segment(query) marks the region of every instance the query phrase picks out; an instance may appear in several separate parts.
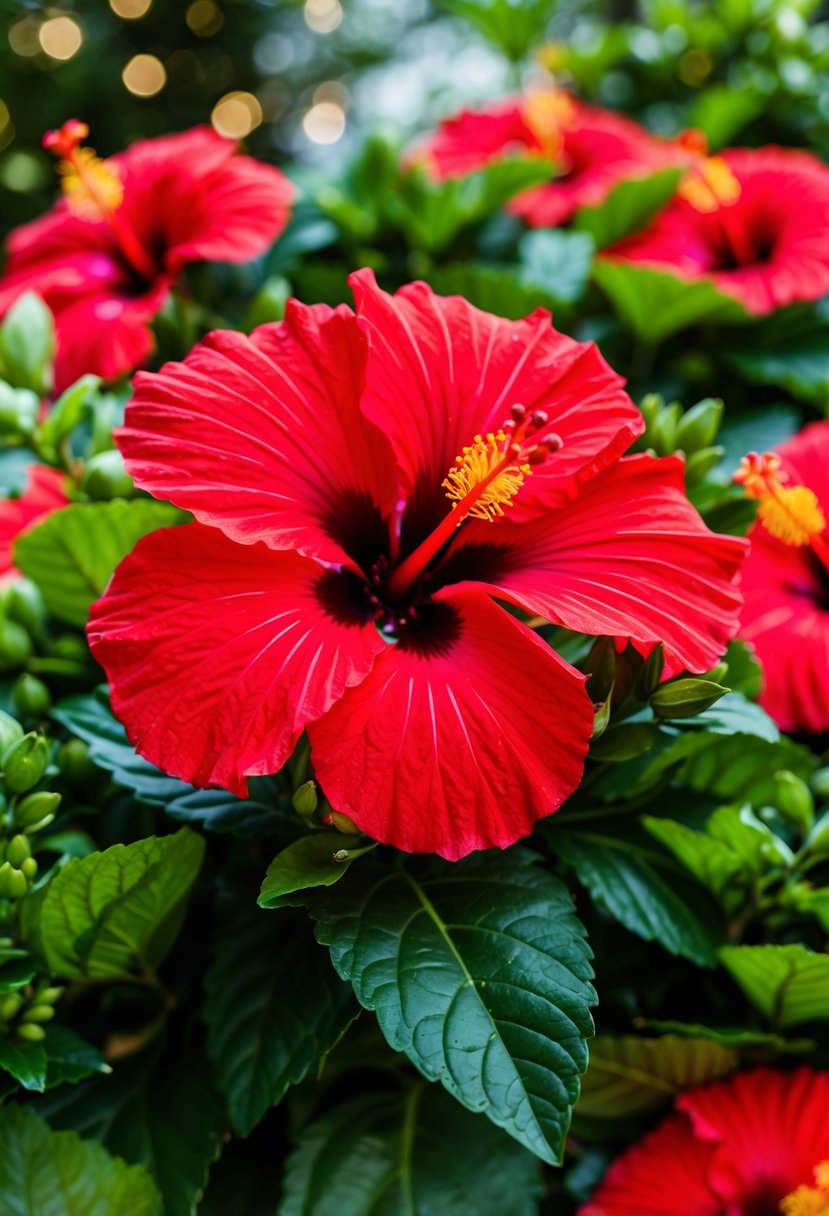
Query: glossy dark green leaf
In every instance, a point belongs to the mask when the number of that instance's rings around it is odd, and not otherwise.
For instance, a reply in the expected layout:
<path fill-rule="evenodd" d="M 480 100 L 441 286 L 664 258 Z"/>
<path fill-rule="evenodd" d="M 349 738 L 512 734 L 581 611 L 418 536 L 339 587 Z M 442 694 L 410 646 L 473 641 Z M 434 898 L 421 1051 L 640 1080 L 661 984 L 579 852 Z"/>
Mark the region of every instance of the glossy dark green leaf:
<path fill-rule="evenodd" d="M 587 1059 L 587 1039 L 593 1031 L 589 1009 L 595 1000 L 589 949 L 566 887 L 538 866 L 534 854 L 515 848 L 504 854 L 480 854 L 455 865 L 439 864 L 426 879 L 366 862 L 352 869 L 344 883 L 304 894 L 321 941 L 329 946 L 336 971 L 351 982 L 361 1005 L 376 1012 L 381 1030 L 393 1049 L 404 1052 L 429 1080 L 439 1080 L 465 1107 L 482 1112 L 545 1161 L 558 1162 Z"/>
<path fill-rule="evenodd" d="M 17 1039 L 6 1038 L 0 1035 L 0 1071 L 4 1071 L 11 1076 L 25 1089 L 41 1093 L 46 1086 L 47 1064 L 47 1055 L 42 1043 L 32 1043 Z"/>
<path fill-rule="evenodd" d="M 768 1019 L 773 1027 L 784 1028 L 808 1022 L 829 1020 L 829 954 L 813 952 L 798 944 L 782 945 L 724 946 L 719 953 L 720 960 L 750 1000 Z"/>
<path fill-rule="evenodd" d="M 128 501 L 116 499 L 110 502 L 74 504 L 54 513 L 18 538 L 14 551 L 15 564 L 37 584 L 51 613 L 58 619 L 82 627 L 86 622 L 90 606 L 102 593 L 119 562 L 130 552 L 141 537 L 160 528 L 180 523 L 187 516 L 170 505 L 146 499 Z"/>
<path fill-rule="evenodd" d="M 283 905 L 284 897 L 298 891 L 311 887 L 332 885 L 342 878 L 354 858 L 336 860 L 338 854 L 348 850 L 353 841 L 338 832 L 319 832 L 304 836 L 289 845 L 275 857 L 269 866 L 263 882 L 258 900 L 259 906 L 266 909 L 278 908 Z"/>
<path fill-rule="evenodd" d="M 122 1160 L 112 1157 L 98 1144 L 83 1140 L 72 1131 L 55 1132 L 29 1108 L 9 1104 L 0 1110 L 0 1188 L 3 1216 L 116 1216 L 161 1216 L 160 1198 L 151 1178 L 141 1166 L 126 1166 Z"/>
<path fill-rule="evenodd" d="M 334 972 L 325 953 L 316 944 L 306 915 L 293 910 L 271 912 L 247 908 L 227 923 L 215 947 L 215 957 L 206 977 L 207 998 L 203 1012 L 208 1025 L 208 1052 L 215 1066 L 217 1083 L 226 1100 L 232 1126 L 240 1136 L 248 1134 L 269 1108 L 281 1100 L 289 1086 L 302 1080 L 333 1045 L 355 1012 L 351 991 Z"/>
<path fill-rule="evenodd" d="M 538 1163 L 530 1154 L 480 1117 L 461 1109 L 441 1088 L 420 1083 L 405 1093 L 363 1095 L 344 1102 L 305 1128 L 288 1163 L 279 1216 L 420 1216 L 481 1216 L 486 1212 L 503 1216 L 535 1216 L 540 1191 Z"/>
<path fill-rule="evenodd" d="M 656 213 L 674 194 L 682 171 L 678 168 L 668 168 L 648 177 L 619 182 L 599 205 L 581 208 L 574 219 L 575 230 L 591 235 L 597 249 L 604 249 L 631 233 L 644 227 Z"/>
<path fill-rule="evenodd" d="M 669 273 L 632 263 L 599 259 L 593 272 L 597 283 L 608 296 L 621 318 L 643 342 L 656 343 L 685 328 L 701 322 L 738 324 L 746 319 L 746 313 L 737 300 L 718 291 L 712 282 L 704 279 L 684 280 Z"/>
<path fill-rule="evenodd" d="M 58 1024 L 50 1023 L 46 1028 L 46 1036 L 42 1044 L 47 1057 L 46 1082 L 47 1089 L 66 1083 L 73 1084 L 89 1076 L 96 1074 L 110 1074 L 112 1070 L 95 1048 L 69 1029 Z"/>

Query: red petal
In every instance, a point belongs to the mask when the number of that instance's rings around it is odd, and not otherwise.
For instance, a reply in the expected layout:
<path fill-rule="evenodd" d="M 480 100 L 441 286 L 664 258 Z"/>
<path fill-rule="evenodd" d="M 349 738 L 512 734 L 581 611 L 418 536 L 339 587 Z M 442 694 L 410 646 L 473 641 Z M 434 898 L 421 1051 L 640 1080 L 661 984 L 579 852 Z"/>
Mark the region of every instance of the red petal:
<path fill-rule="evenodd" d="M 418 496 L 432 496 L 443 514 L 448 506 L 440 486 L 455 458 L 476 434 L 499 429 L 514 403 L 548 412 L 549 423 L 538 435 L 553 431 L 563 439 L 563 448 L 529 480 L 515 507 L 516 518 L 529 516 L 575 495 L 582 482 L 622 453 L 642 430 L 642 416 L 623 391 L 623 380 L 611 369 L 593 344 L 581 344 L 555 331 L 543 309 L 516 323 L 478 310 L 461 297 L 439 297 L 424 283 L 410 284 L 391 296 L 378 289 L 371 271 L 363 270 L 351 276 L 358 314 L 367 322 L 371 345 L 363 403 L 364 413 L 389 436 L 410 489 Z"/>
<path fill-rule="evenodd" d="M 0 577 L 15 572 L 12 560 L 12 550 L 14 542 L 21 533 L 53 511 L 61 508 L 69 503 L 65 488 L 65 477 L 60 471 L 42 465 L 34 465 L 29 468 L 25 489 L 18 499 L 11 498 L 0 501 Z"/>
<path fill-rule="evenodd" d="M 713 1152 L 711 1146 L 695 1138 L 690 1121 L 684 1117 L 672 1116 L 615 1161 L 589 1202 L 579 1210 L 578 1216 L 722 1216 L 722 1205 L 706 1184 L 707 1171 Z"/>
<path fill-rule="evenodd" d="M 741 598 L 734 585 L 747 547 L 743 539 L 710 533 L 684 494 L 682 462 L 674 457 L 660 461 L 644 455 L 624 459 L 582 488 L 578 499 L 542 520 L 517 525 L 511 516 L 493 523 L 467 523 L 457 553 L 462 556 L 465 546 L 488 542 L 501 548 L 503 566 L 489 581 L 460 584 L 494 590 L 532 613 L 538 613 L 573 630 L 595 635 L 625 636 L 640 644 L 664 642 L 667 653 L 691 671 L 705 671 L 717 661 L 736 630 Z"/>
<path fill-rule="evenodd" d="M 118 568 L 108 591 L 92 608 L 88 630 L 91 648 L 111 681 L 113 707 L 140 753 L 169 773 L 199 785 L 218 784 L 243 795 L 247 777 L 277 771 L 290 754 L 303 728 L 364 677 L 385 645 L 371 624 L 350 623 L 326 607 L 325 572 L 317 563 L 294 554 L 234 544 L 216 530 L 194 525 L 162 530 L 144 538 Z"/>
<path fill-rule="evenodd" d="M 792 1073 L 760 1069 L 682 1094 L 676 1104 L 691 1119 L 696 1137 L 716 1144 L 709 1171 L 710 1183 L 725 1205 L 736 1204 L 735 1210 L 776 1210 L 782 1198 L 801 1185 L 814 1185 L 814 1168 L 829 1158 L 829 1076 L 803 1067 Z"/>
<path fill-rule="evenodd" d="M 222 529 L 230 538 L 246 544 L 261 540 L 274 549 L 296 549 L 333 563 L 347 562 L 342 542 L 363 539 L 370 531 L 377 557 L 387 534 L 379 519 L 392 513 L 395 496 L 393 461 L 384 437 L 361 415 L 359 404 L 367 342 L 353 314 L 344 306 L 334 312 L 323 304 L 309 308 L 292 300 L 284 322 L 259 328 L 251 337 L 231 332 L 216 331 L 193 349 L 182 364 L 167 364 L 158 374 L 139 374 L 118 440 L 130 473 L 143 488 L 192 512 L 200 522 Z"/>
<path fill-rule="evenodd" d="M 350 816 L 370 836 L 410 852 L 434 852 L 454 860 L 476 849 L 507 846 L 530 831 L 536 819 L 554 812 L 578 784 L 593 723 L 593 707 L 583 689 L 583 678 L 528 629 L 482 595 L 456 595 L 443 609 L 443 628 L 423 635 L 424 650 L 412 649 L 404 642 L 389 648 L 366 679 L 309 730 L 314 768 L 332 805 Z"/>

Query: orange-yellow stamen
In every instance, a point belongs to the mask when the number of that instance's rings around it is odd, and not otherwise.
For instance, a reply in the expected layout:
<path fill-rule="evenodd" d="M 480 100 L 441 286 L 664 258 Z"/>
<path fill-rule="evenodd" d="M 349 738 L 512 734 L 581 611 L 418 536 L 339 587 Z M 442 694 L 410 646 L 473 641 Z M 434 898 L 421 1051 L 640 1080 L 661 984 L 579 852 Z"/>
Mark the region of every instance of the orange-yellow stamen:
<path fill-rule="evenodd" d="M 75 215 L 88 220 L 108 220 L 123 201 L 123 186 L 116 166 L 97 157 L 93 149 L 80 146 L 89 133 L 88 125 L 77 120 L 71 120 L 57 130 L 48 132 L 43 140 L 44 146 L 51 150 L 60 158 L 58 169 L 62 179 L 62 189 L 69 208 Z"/>
<path fill-rule="evenodd" d="M 679 183 L 678 194 L 685 199 L 698 211 L 704 213 L 712 213 L 737 201 L 741 193 L 740 184 L 724 159 L 720 157 L 701 157 L 695 166 L 687 172 Z"/>
<path fill-rule="evenodd" d="M 556 161 L 561 155 L 563 139 L 563 129 L 573 121 L 576 107 L 566 93 L 556 89 L 545 89 L 530 92 L 522 103 L 522 117 L 524 122 L 539 142 L 541 151 L 547 157 Z"/>
<path fill-rule="evenodd" d="M 802 1185 L 782 1200 L 780 1210 L 783 1216 L 829 1216 L 829 1162 L 823 1162 L 815 1168 L 815 1187 Z"/>
<path fill-rule="evenodd" d="M 501 430 L 485 436 L 476 435 L 471 445 L 464 447 L 441 485 L 447 489 L 447 497 L 453 501 L 453 510 L 457 510 L 463 502 L 468 504 L 463 516 L 457 519 L 458 524 L 467 514 L 490 522 L 504 514 L 504 507 L 511 505 L 513 499 L 532 470 L 528 462 L 517 463 L 512 450 L 515 445 L 506 448 L 507 435 Z"/>
<path fill-rule="evenodd" d="M 744 457 L 733 479 L 736 483 L 742 485 L 748 498 L 759 500 L 758 519 L 770 534 L 785 544 L 796 547 L 810 545 L 817 550 L 826 548 L 822 538 L 827 526 L 826 517 L 814 492 L 804 485 L 788 485 L 789 477 L 781 467 L 780 458 L 773 453 L 760 454 L 752 452 Z"/>

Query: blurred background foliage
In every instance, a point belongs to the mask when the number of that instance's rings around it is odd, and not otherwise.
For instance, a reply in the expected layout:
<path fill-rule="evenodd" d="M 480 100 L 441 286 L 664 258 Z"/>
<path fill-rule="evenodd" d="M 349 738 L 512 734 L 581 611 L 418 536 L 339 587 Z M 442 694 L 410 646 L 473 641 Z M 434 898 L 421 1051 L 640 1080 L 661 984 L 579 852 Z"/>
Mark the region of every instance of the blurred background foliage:
<path fill-rule="evenodd" d="M 810 0 L 500 0 L 143 0 L 67 0 L 53 5 L 30 0 L 0 0 L 0 223 L 3 231 L 42 212 L 54 193 L 53 164 L 40 148 L 41 133 L 73 115 L 89 122 L 98 151 L 109 155 L 134 139 L 209 121 L 265 159 L 338 172 L 367 130 L 383 122 L 409 137 L 461 103 L 489 101 L 549 70 L 589 99 L 630 112 L 665 135 L 691 125 L 703 128 L 714 148 L 732 142 L 805 144 L 826 156 L 829 146 L 829 6 Z"/>

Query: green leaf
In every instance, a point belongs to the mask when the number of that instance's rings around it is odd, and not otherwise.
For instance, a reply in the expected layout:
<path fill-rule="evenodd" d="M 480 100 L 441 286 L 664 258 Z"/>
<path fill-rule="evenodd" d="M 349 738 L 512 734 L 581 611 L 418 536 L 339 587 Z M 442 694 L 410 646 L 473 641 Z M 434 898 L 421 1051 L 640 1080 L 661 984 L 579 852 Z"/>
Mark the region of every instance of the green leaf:
<path fill-rule="evenodd" d="M 272 778 L 253 778 L 250 783 L 250 799 L 241 799 L 224 790 L 202 790 L 176 778 L 170 777 L 137 754 L 128 739 L 124 728 L 111 711 L 106 688 L 99 688 L 93 693 L 65 698 L 52 711 L 51 716 L 68 730 L 89 745 L 89 757 L 95 764 L 109 772 L 116 783 L 131 791 L 136 798 L 151 805 L 163 806 L 168 816 L 181 821 L 198 823 L 211 831 L 241 834 L 276 831 L 283 823 L 277 803 L 286 801 Z"/>
<path fill-rule="evenodd" d="M 29 1108 L 11 1105 L 0 1109 L 0 1142 L 4 1146 L 0 1158 L 0 1193 L 3 1203 L 3 1216 L 113 1216 L 161 1216 L 160 1199 L 150 1177 L 141 1166 L 129 1166 L 108 1154 L 100 1145 L 83 1140 L 72 1131 L 54 1132 Z"/>
<path fill-rule="evenodd" d="M 0 1069 L 13 1076 L 24 1089 L 42 1092 L 46 1086 L 47 1064 L 47 1056 L 42 1043 L 15 1042 L 0 1036 Z"/>
<path fill-rule="evenodd" d="M 747 334 L 745 344 L 728 347 L 726 359 L 744 378 L 753 383 L 775 385 L 790 392 L 794 397 L 818 406 L 824 413 L 829 412 L 829 303 L 824 300 L 812 307 L 796 306 L 755 324 Z"/>
<path fill-rule="evenodd" d="M 701 322 L 736 324 L 746 319 L 747 315 L 737 300 L 718 291 L 711 281 L 704 279 L 684 280 L 667 272 L 632 263 L 599 259 L 594 268 L 594 279 L 608 296 L 620 317 L 642 341 L 654 344 L 685 328 Z"/>
<path fill-rule="evenodd" d="M 730 145 L 739 131 L 762 113 L 767 103 L 767 96 L 752 89 L 736 89 L 729 84 L 713 84 L 698 94 L 687 119 L 687 126 L 701 129 L 705 135 L 708 148 L 712 152 Z"/>
<path fill-rule="evenodd" d="M 69 861 L 53 878 L 46 891 L 40 915 L 41 948 L 53 975 L 66 978 L 116 978 L 155 967 L 167 952 L 177 931 L 190 888 L 200 869 L 205 846 L 202 837 L 183 828 L 176 835 L 160 838 L 153 837 L 127 845 L 117 844 L 100 853 Z"/>
<path fill-rule="evenodd" d="M 738 1051 L 704 1038 L 697 1039 L 670 1035 L 651 1039 L 633 1035 L 621 1036 L 599 1036 L 591 1046 L 589 1067 L 582 1083 L 582 1095 L 575 1113 L 601 1119 L 626 1119 L 665 1106 L 674 1094 L 685 1088 L 724 1076 L 739 1065 Z"/>
<path fill-rule="evenodd" d="M 38 296 L 31 292 L 25 292 L 8 312 L 0 328 L 0 360 L 6 379 L 16 387 L 30 389 L 42 397 L 52 388 L 52 363 L 56 345 L 54 321 L 50 310 Z"/>
<path fill-rule="evenodd" d="M 226 1098 L 232 1127 L 240 1135 L 248 1134 L 270 1107 L 281 1101 L 289 1086 L 302 1080 L 333 1045 L 353 1015 L 354 1003 L 350 992 L 333 971 L 324 952 L 316 947 L 306 916 L 294 911 L 267 913 L 248 908 L 226 925 L 216 944 L 214 960 L 206 976 L 207 998 L 204 1013 L 208 1026 L 208 1051 L 215 1067 L 218 1086 Z"/>
<path fill-rule="evenodd" d="M 43 1044 L 47 1059 L 46 1082 L 47 1089 L 66 1083 L 74 1084 L 87 1077 L 97 1073 L 108 1075 L 113 1071 L 94 1047 L 66 1027 L 52 1023 L 46 1027 L 46 1035 Z"/>
<path fill-rule="evenodd" d="M 95 392 L 101 383 L 100 377 L 92 375 L 84 375 L 60 395 L 49 411 L 39 430 L 40 449 L 52 458 L 56 457 L 59 444 L 74 428 L 80 421 L 86 404 L 94 399 Z"/>
<path fill-rule="evenodd" d="M 309 887 L 333 885 L 344 875 L 355 856 L 342 861 L 336 861 L 334 855 L 347 847 L 348 842 L 341 833 L 322 832 L 304 836 L 294 842 L 276 856 L 269 866 L 258 899 L 259 906 L 263 908 L 277 908 L 283 906 L 284 896 Z M 354 849 L 353 853 L 357 855 L 361 850 Z"/>
<path fill-rule="evenodd" d="M 583 297 L 592 268 L 595 249 L 594 240 L 585 233 L 559 230 L 538 230 L 524 234 L 519 243 L 519 255 L 523 270 L 523 279 L 527 287 L 532 285 L 545 291 L 554 304 L 574 304 Z"/>
<path fill-rule="evenodd" d="M 674 862 L 628 821 L 620 829 L 616 821 L 599 819 L 583 830 L 574 830 L 552 823 L 543 832 L 553 850 L 576 871 L 579 880 L 587 889 L 596 903 L 603 907 L 631 932 L 648 941 L 656 941 L 671 954 L 688 958 L 699 966 L 710 967 L 716 964 L 716 949 L 722 935 L 711 910 L 698 897 L 694 900 L 682 886 L 681 872 Z"/>
<path fill-rule="evenodd" d="M 501 854 L 480 854 L 455 865 L 436 864 L 432 876 L 419 879 L 407 872 L 368 863 L 352 869 L 346 882 L 301 896 L 317 923 L 317 938 L 329 947 L 338 974 L 351 981 L 360 1004 L 375 1011 L 383 1034 L 394 1049 L 405 1052 L 427 1079 L 440 1081 L 464 1106 L 487 1116 L 546 1162 L 559 1162 L 587 1056 L 586 1038 L 593 1032 L 589 1009 L 595 1000 L 587 943 L 567 888 L 536 865 L 536 856 L 521 848 Z"/>
<path fill-rule="evenodd" d="M 523 318 L 539 307 L 554 310 L 559 302 L 540 284 L 523 279 L 513 270 L 465 262 L 436 268 L 430 271 L 427 277 L 434 290 L 441 295 L 461 295 L 478 308 L 512 320 Z"/>
<path fill-rule="evenodd" d="M 744 850 L 737 852 L 728 843 L 668 818 L 643 816 L 641 820 L 646 829 L 670 851 L 700 883 L 710 890 L 731 915 L 744 903 L 757 867 L 750 865 Z M 755 835 L 748 825 L 745 829 Z"/>
<path fill-rule="evenodd" d="M 535 1216 L 540 1189 L 536 1159 L 484 1120 L 459 1108 L 440 1088 L 420 1084 L 404 1093 L 362 1095 L 341 1104 L 305 1128 L 288 1162 L 279 1216 L 402 1216 L 477 1216 L 489 1212 L 501 1216 Z"/>
<path fill-rule="evenodd" d="M 737 1027 L 710 1027 L 697 1023 L 685 1023 L 673 1020 L 647 1019 L 640 1023 L 650 1029 L 667 1034 L 676 1034 L 686 1037 L 708 1039 L 725 1047 L 744 1048 L 762 1047 L 770 1049 L 776 1053 L 812 1051 L 815 1046 L 814 1041 L 807 1039 L 787 1039 L 775 1034 Z"/>
<path fill-rule="evenodd" d="M 130 552 L 141 537 L 158 529 L 180 523 L 184 517 L 179 510 L 167 504 L 144 499 L 85 504 L 74 504 L 51 514 L 45 520 L 19 537 L 14 548 L 14 560 L 19 569 L 37 584 L 51 613 L 60 620 L 79 627 L 85 625 L 91 604 L 102 594 L 118 563 Z"/>
<path fill-rule="evenodd" d="M 576 230 L 591 235 L 597 249 L 604 249 L 631 233 L 644 227 L 656 213 L 674 194 L 683 170 L 678 168 L 666 168 L 648 177 L 619 182 L 601 203 L 593 207 L 583 207 L 576 215 L 574 222 Z"/>
<path fill-rule="evenodd" d="M 549 0 L 520 0 L 519 4 L 511 0 L 443 0 L 444 5 L 455 14 L 465 18 L 510 59 L 514 61 L 520 60 L 541 41 L 550 20 L 552 10 Z"/>
<path fill-rule="evenodd" d="M 829 1021 L 829 954 L 815 953 L 800 945 L 725 946 L 719 952 L 720 960 L 752 1003 L 767 1017 L 773 1026 L 783 1028 L 811 1021 Z"/>
<path fill-rule="evenodd" d="M 97 1077 L 70 1088 L 62 1087 L 37 1100 L 37 1108 L 55 1127 L 72 1128 L 103 1143 L 107 1148 L 135 1166 L 143 1166 L 152 1174 L 163 1195 L 163 1216 L 195 1216 L 199 1198 L 206 1184 L 210 1165 L 220 1156 L 226 1122 L 223 1106 L 216 1092 L 208 1062 L 198 1054 L 181 1055 L 180 1047 L 174 1055 L 160 1058 L 144 1053 L 118 1064 L 110 1077 Z"/>

